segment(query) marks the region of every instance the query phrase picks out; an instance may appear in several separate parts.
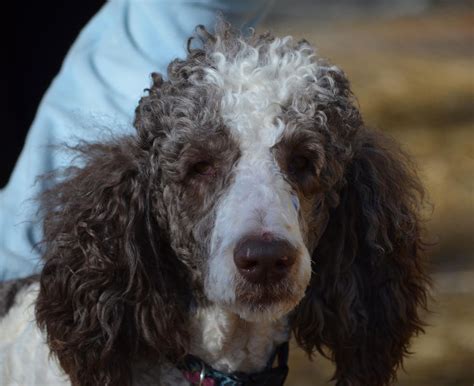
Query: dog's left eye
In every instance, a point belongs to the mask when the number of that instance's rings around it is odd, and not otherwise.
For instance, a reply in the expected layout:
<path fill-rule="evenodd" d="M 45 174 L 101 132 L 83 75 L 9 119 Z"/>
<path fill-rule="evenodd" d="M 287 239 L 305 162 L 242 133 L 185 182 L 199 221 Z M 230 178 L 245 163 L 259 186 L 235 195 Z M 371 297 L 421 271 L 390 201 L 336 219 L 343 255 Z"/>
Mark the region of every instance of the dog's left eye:
<path fill-rule="evenodd" d="M 306 157 L 300 156 L 296 156 L 292 158 L 291 163 L 291 167 L 296 170 L 301 170 L 299 171 L 306 170 L 309 166 L 309 161 Z"/>
<path fill-rule="evenodd" d="M 212 163 L 206 161 L 202 161 L 193 165 L 192 170 L 195 174 L 212 177 L 216 175 L 216 169 Z"/>
<path fill-rule="evenodd" d="M 302 173 L 309 172 L 312 170 L 312 165 L 310 161 L 306 157 L 297 155 L 299 156 L 294 156 L 289 160 L 288 164 L 288 168 L 291 174 L 297 175 Z"/>

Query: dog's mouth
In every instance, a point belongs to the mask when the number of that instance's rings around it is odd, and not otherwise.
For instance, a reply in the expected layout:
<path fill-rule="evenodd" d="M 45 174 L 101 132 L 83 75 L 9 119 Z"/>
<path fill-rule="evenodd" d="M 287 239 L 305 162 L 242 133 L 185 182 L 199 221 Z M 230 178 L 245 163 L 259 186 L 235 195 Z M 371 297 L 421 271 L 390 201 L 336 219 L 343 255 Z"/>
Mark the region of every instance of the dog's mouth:
<path fill-rule="evenodd" d="M 255 284 L 249 283 L 243 280 L 238 280 L 236 288 L 236 301 L 240 304 L 249 307 L 254 307 L 259 308 L 269 306 L 278 303 L 297 303 L 301 298 L 301 291 L 291 280 L 287 279 L 276 283 L 264 284 Z"/>
<path fill-rule="evenodd" d="M 285 316 L 297 306 L 304 296 L 310 280 L 311 272 L 309 257 L 302 253 L 283 278 L 276 278 L 270 274 L 265 280 L 258 282 L 249 280 L 249 276 L 245 276 L 240 272 L 226 272 L 231 275 L 226 277 L 225 272 L 210 277 L 211 281 L 205 286 L 209 300 L 249 321 L 275 320 Z"/>
<path fill-rule="evenodd" d="M 305 245 L 291 238 L 285 237 L 280 234 L 271 234 L 264 232 L 260 232 L 247 235 L 232 243 L 226 248 L 218 244 L 220 250 L 226 252 L 211 255 L 211 267 L 206 288 L 208 298 L 230 311 L 238 314 L 243 318 L 250 321 L 254 320 L 275 319 L 285 315 L 295 308 L 304 296 L 306 288 L 309 284 L 311 273 L 311 259 Z"/>
<path fill-rule="evenodd" d="M 264 285 L 260 284 L 253 284 L 246 281 L 241 278 L 237 279 L 235 303 L 231 308 L 243 318 L 250 321 L 265 320 L 274 320 L 284 316 L 294 309 L 304 296 L 307 283 L 300 282 L 293 280 L 290 277 L 281 281 Z"/>

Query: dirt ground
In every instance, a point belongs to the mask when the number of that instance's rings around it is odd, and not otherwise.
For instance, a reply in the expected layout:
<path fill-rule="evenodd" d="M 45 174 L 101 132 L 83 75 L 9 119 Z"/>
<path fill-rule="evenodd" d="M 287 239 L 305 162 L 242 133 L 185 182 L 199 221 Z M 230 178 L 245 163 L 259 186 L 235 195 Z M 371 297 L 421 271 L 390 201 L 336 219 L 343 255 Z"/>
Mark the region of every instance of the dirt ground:
<path fill-rule="evenodd" d="M 474 74 L 474 14 L 472 10 L 455 11 L 446 9 L 410 17 L 332 22 L 315 22 L 310 16 L 290 19 L 269 20 L 262 29 L 269 28 L 279 35 L 293 35 L 296 39 L 305 38 L 319 48 L 319 53 L 344 69 L 350 78 L 367 124 L 388 132 L 400 141 L 415 157 L 431 203 L 426 210 L 428 237 L 435 245 L 430 252 L 434 279 L 433 297 L 426 334 L 413 340 L 413 355 L 405 361 L 405 371 L 399 371 L 399 386 L 449 386 L 474 384 L 474 153 Z M 332 364 L 319 356 L 311 363 L 297 347 L 292 347 L 289 386 L 331 385 Z"/>

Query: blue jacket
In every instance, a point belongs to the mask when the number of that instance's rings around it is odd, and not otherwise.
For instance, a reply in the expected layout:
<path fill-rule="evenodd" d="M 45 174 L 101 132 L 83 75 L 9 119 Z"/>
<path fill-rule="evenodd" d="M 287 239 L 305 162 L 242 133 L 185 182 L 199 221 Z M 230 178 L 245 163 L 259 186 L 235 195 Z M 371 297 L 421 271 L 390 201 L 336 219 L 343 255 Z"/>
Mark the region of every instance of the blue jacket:
<path fill-rule="evenodd" d="M 85 26 L 67 55 L 60 71 L 44 96 L 29 132 L 23 149 L 7 185 L 0 193 L 0 281 L 28 275 L 38 271 L 41 267 L 40 257 L 41 225 L 36 198 L 45 187 L 46 182 L 36 178 L 53 170 L 61 169 L 75 162 L 70 154 L 58 149 L 59 145 L 73 145 L 80 140 L 99 140 L 108 136 L 133 132 L 132 122 L 134 110 L 144 89 L 150 85 L 150 73 L 154 71 L 165 73 L 167 64 L 174 58 L 185 56 L 186 39 L 192 34 L 196 25 L 203 24 L 212 30 L 216 14 L 221 11 L 233 25 L 245 28 L 255 25 L 274 0 L 172 0 L 151 0 L 147 1 L 129 0 L 113 0 L 106 3 L 93 19 Z"/>

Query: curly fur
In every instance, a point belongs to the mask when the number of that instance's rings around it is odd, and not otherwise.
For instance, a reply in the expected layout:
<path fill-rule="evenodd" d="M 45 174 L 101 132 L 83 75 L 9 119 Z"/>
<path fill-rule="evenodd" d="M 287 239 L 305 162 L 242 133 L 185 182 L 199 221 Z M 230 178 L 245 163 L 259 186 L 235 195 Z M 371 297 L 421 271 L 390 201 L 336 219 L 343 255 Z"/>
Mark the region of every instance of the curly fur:
<path fill-rule="evenodd" d="M 189 48 L 188 58 L 170 63 L 167 80 L 154 73 L 153 84 L 136 109 L 136 135 L 101 144 L 85 144 L 78 147 L 85 164 L 67 170 L 62 181 L 43 195 L 45 254 L 35 315 L 40 327 L 46 331 L 48 344 L 74 385 L 124 385 L 132 383 L 132 362 L 177 363 L 192 347 L 189 324 L 196 310 L 239 303 L 236 312 L 252 321 L 264 312 L 271 319 L 281 320 L 292 309 L 288 322 L 298 343 L 311 356 L 316 350 L 332 359 L 336 365 L 334 379 L 339 386 L 382 386 L 392 383 L 407 351 L 412 336 L 423 330 L 419 312 L 426 304 L 428 278 L 424 265 L 420 214 L 424 193 L 410 158 L 386 135 L 365 127 L 343 71 L 318 58 L 307 42 L 294 44 L 290 38 L 278 39 L 269 34 L 242 38 L 223 22 L 214 36 L 199 28 L 200 48 Z M 288 235 L 302 252 L 290 281 L 278 289 L 281 300 L 278 307 L 256 306 L 265 294 L 238 279 L 219 247 L 224 240 L 235 240 L 239 217 L 261 210 L 258 201 L 268 196 L 272 214 L 287 211 L 284 217 L 262 217 L 261 224 Z M 241 206 L 242 181 L 249 181 L 256 169 L 260 169 L 261 184 L 276 194 L 251 196 L 244 202 L 255 211 Z M 226 225 L 233 214 L 236 222 L 232 230 Z M 294 158 L 299 157 L 304 166 L 295 168 Z M 195 165 L 204 162 L 205 173 Z M 287 230 L 278 225 L 285 218 Z"/>

